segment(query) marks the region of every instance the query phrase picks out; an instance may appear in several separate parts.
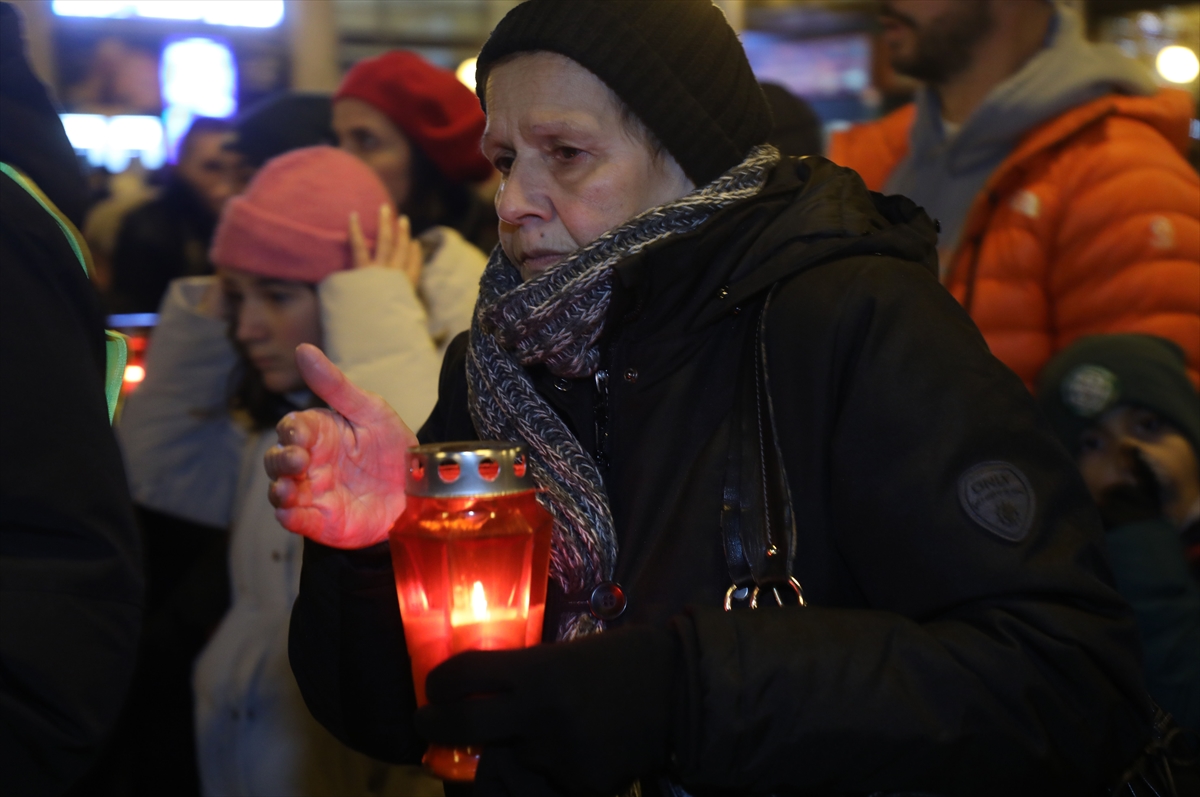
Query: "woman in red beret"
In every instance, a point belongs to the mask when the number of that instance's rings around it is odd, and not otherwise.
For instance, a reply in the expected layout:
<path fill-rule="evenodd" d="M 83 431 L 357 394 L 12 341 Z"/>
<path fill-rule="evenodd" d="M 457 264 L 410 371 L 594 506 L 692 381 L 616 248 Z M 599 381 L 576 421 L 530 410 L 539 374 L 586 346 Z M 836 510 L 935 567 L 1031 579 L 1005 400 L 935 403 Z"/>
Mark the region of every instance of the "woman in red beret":
<path fill-rule="evenodd" d="M 335 95 L 332 122 L 340 147 L 362 159 L 377 173 L 389 191 L 396 208 L 411 218 L 412 228 L 428 250 L 460 236 L 486 252 L 497 243 L 495 210 L 474 191 L 472 185 L 489 181 L 495 172 L 479 149 L 486 118 L 475 94 L 458 80 L 453 72 L 433 65 L 413 52 L 396 50 L 358 63 L 349 71 Z"/>

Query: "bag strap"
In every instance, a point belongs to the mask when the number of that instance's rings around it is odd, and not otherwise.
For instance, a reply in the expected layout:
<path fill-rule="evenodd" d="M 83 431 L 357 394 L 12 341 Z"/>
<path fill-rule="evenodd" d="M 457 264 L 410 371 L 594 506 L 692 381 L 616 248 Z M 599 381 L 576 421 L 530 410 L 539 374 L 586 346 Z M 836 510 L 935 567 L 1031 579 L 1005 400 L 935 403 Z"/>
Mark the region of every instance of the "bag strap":
<path fill-rule="evenodd" d="M 75 225 L 71 222 L 30 178 L 8 163 L 0 162 L 0 172 L 7 176 L 28 193 L 56 222 L 64 234 L 86 277 L 90 280 L 94 271 L 90 251 L 83 236 Z M 114 419 L 120 396 L 128 354 L 128 340 L 126 336 L 113 330 L 106 330 L 105 351 L 106 355 L 105 372 L 105 394 L 110 424 Z"/>
<path fill-rule="evenodd" d="M 760 595 L 768 591 L 777 605 L 805 604 L 801 586 L 792 574 L 796 543 L 796 522 L 778 434 L 771 392 L 765 333 L 768 310 L 778 285 L 768 291 L 753 330 L 748 334 L 739 372 L 739 385 L 730 424 L 730 438 L 720 520 L 724 550 L 731 579 L 724 601 L 725 610 L 733 608 L 735 601 L 746 601 L 750 608 L 758 608 Z"/>
<path fill-rule="evenodd" d="M 1146 699 L 1153 712 L 1150 740 L 1134 762 L 1107 792 L 1112 797 L 1181 797 L 1197 793 L 1200 784 L 1200 735 L 1179 726 L 1174 719 L 1151 699 Z"/>

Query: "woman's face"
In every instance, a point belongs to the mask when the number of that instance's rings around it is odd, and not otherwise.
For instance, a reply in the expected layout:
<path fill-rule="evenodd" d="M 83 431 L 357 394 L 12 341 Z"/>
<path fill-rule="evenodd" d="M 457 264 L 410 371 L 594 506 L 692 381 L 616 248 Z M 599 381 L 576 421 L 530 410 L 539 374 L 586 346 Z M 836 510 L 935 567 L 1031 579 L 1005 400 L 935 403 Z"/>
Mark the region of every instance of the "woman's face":
<path fill-rule="evenodd" d="M 526 280 L 555 264 L 580 247 L 648 209 L 680 197 L 695 188 L 669 153 L 657 156 L 651 144 L 623 118 L 621 102 L 599 78 L 573 60 L 557 54 L 539 52 L 518 56 L 494 68 L 488 76 L 488 115 L 482 150 L 503 177 L 495 200 L 500 222 L 500 241 L 505 252 Z"/>
<path fill-rule="evenodd" d="M 219 267 L 217 271 L 227 309 L 234 327 L 234 334 L 251 364 L 259 373 L 267 390 L 281 394 L 301 389 L 305 386 L 295 361 L 295 348 L 303 342 L 321 346 L 322 338 L 317 294 L 312 285 L 302 282 L 264 277 L 231 268 Z"/>
<path fill-rule="evenodd" d="M 372 105 L 355 98 L 343 98 L 333 104 L 332 125 L 339 142 L 339 147 L 364 161 L 381 179 L 392 198 L 395 207 L 404 212 L 412 190 L 412 147 L 400 129 L 385 115 Z"/>

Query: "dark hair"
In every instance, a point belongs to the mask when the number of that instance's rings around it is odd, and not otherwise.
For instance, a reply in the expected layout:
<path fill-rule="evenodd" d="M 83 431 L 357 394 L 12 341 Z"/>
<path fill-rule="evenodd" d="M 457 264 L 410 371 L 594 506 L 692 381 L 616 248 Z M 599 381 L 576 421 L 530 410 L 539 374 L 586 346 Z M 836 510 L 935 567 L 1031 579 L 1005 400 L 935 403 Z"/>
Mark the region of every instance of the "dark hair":
<path fill-rule="evenodd" d="M 433 162 L 413 140 L 408 140 L 412 152 L 411 175 L 411 189 L 406 208 L 402 209 L 409 216 L 414 234 L 420 234 L 431 227 L 440 225 L 454 227 L 466 212 L 470 202 L 470 190 L 467 185 L 451 181 L 443 175 Z"/>
<path fill-rule="evenodd" d="M 252 431 L 262 431 L 272 428 L 289 412 L 303 408 L 295 405 L 285 397 L 267 389 L 258 370 L 249 362 L 241 346 L 235 342 L 235 347 L 238 353 L 238 361 L 230 376 L 230 389 L 227 407 L 236 416 L 245 416 Z"/>
<path fill-rule="evenodd" d="M 490 252 L 498 240 L 498 221 L 494 206 L 477 196 L 469 184 L 453 181 L 446 177 L 413 140 L 407 139 L 412 152 L 411 175 L 411 191 L 405 208 L 400 209 L 409 216 L 414 234 L 418 235 L 435 226 L 444 226 L 454 229 L 484 252 Z"/>
<path fill-rule="evenodd" d="M 183 160 L 190 150 L 194 137 L 198 135 L 228 133 L 234 131 L 234 125 L 230 120 L 210 117 L 196 117 L 187 131 L 180 140 L 177 152 L 177 160 Z"/>

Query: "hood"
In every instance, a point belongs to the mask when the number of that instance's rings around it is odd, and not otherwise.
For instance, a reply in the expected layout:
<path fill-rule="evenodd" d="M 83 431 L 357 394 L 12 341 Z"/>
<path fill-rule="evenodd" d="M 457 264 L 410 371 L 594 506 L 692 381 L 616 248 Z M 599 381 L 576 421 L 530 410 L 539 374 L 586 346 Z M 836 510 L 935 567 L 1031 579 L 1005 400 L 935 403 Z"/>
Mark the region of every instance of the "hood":
<path fill-rule="evenodd" d="M 1074 108 L 1109 94 L 1145 97 L 1155 94 L 1158 89 L 1148 68 L 1125 56 L 1115 45 L 1090 43 L 1085 39 L 1082 19 L 1073 9 L 1057 5 L 1047 46 L 1035 55 L 1016 73 L 995 88 L 950 143 L 946 161 L 952 173 L 966 172 L 984 163 L 1001 159 L 1013 149 L 1022 136 L 1033 128 Z M 912 133 L 912 152 L 918 156 L 935 151 L 945 143 L 939 102 L 933 90 L 925 89 L 918 94 L 917 116 Z"/>
<path fill-rule="evenodd" d="M 616 278 L 642 294 L 654 313 L 688 319 L 686 326 L 709 324 L 729 312 L 730 307 L 750 299 L 777 282 L 824 263 L 862 255 L 882 255 L 921 264 L 937 277 L 936 228 L 924 211 L 904 196 L 885 196 L 867 190 L 857 173 L 816 155 L 804 158 L 784 158 L 771 174 L 762 190 L 751 198 L 728 207 L 691 233 L 674 237 L 630 257 L 616 267 Z M 697 269 L 698 260 L 707 264 Z"/>
<path fill-rule="evenodd" d="M 75 154 L 45 87 L 33 73 L 26 59 L 19 18 L 11 5 L 0 2 L 0 120 L 0 161 L 8 163 L 26 174 L 76 227 L 82 228 L 87 204 L 87 191 Z"/>
<path fill-rule="evenodd" d="M 754 213 L 762 219 L 761 229 L 728 276 L 729 301 L 735 304 L 787 277 L 829 261 L 864 255 L 886 256 L 922 264 L 932 275 L 937 276 L 937 231 L 934 223 L 920 207 L 902 195 L 887 196 L 867 190 L 857 173 L 817 156 L 800 159 L 784 159 L 758 197 L 745 203 L 744 212 Z"/>

